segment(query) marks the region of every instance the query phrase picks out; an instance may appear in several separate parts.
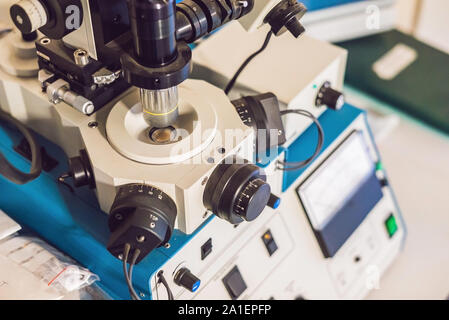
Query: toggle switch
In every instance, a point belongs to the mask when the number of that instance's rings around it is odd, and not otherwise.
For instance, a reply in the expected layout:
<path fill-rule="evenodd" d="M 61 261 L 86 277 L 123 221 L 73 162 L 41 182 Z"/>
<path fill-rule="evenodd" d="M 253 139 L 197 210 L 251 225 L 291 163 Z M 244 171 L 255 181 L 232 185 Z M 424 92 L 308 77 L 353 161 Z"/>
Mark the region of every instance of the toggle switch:
<path fill-rule="evenodd" d="M 207 256 L 209 256 L 212 252 L 213 246 L 212 242 L 212 238 L 208 239 L 201 247 L 201 260 L 205 260 Z"/>
<path fill-rule="evenodd" d="M 262 237 L 262 241 L 263 241 L 268 252 L 271 257 L 278 249 L 278 247 L 274 239 L 270 230 L 267 230 L 263 236 Z"/>

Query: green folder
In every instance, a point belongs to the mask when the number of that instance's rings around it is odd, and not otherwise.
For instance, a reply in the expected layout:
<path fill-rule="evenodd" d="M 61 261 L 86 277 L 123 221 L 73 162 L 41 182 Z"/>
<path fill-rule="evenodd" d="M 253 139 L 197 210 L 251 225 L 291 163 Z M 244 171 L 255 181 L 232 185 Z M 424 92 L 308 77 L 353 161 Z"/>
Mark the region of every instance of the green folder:
<path fill-rule="evenodd" d="M 395 30 L 358 39 L 342 42 L 336 44 L 350 51 L 346 79 L 347 84 L 376 98 L 444 132 L 449 134 L 449 55 L 423 43 L 413 37 Z M 399 47 L 406 48 L 406 55 L 398 54 L 392 57 L 393 53 Z M 414 52 L 415 58 L 410 60 L 410 52 Z M 392 74 L 394 77 L 384 77 Z"/>

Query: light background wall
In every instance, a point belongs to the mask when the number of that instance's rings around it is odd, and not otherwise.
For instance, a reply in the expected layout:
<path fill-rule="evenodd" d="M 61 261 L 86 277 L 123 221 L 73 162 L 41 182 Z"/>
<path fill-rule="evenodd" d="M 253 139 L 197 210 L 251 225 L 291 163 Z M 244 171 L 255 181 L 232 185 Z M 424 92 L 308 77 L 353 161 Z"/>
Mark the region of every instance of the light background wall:
<path fill-rule="evenodd" d="M 418 6 L 419 0 L 397 0 L 397 24 L 398 28 L 405 32 L 409 33 L 413 33 L 417 17 Z"/>
<path fill-rule="evenodd" d="M 9 7 L 17 1 L 11 0 L 0 0 L 0 28 L 5 27 L 6 27 L 10 24 Z"/>
<path fill-rule="evenodd" d="M 419 39 L 428 43 L 433 46 L 445 51 L 449 53 L 449 0 L 398 0 L 397 6 L 398 18 L 397 24 L 400 29 L 406 32 L 414 34 Z"/>

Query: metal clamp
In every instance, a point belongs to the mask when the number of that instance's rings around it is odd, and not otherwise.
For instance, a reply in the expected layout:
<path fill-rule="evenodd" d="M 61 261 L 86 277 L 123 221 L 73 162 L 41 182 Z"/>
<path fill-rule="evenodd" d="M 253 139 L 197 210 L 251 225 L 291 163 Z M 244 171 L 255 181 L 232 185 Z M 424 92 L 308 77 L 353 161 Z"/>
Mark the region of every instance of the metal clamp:
<path fill-rule="evenodd" d="M 121 70 L 116 71 L 114 72 L 109 70 L 105 68 L 102 68 L 93 75 L 93 80 L 95 84 L 100 85 L 107 85 L 111 84 L 119 78 L 121 74 Z"/>

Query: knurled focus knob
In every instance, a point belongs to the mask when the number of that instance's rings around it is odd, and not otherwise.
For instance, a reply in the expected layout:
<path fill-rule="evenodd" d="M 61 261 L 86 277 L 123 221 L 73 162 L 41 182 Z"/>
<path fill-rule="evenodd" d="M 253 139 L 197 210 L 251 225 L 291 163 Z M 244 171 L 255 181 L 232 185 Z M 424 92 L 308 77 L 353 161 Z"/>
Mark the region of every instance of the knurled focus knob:
<path fill-rule="evenodd" d="M 248 221 L 252 221 L 256 219 L 264 209 L 268 202 L 270 197 L 271 191 L 270 187 L 263 179 L 258 178 L 249 181 L 245 186 L 239 193 L 234 205 L 234 212 L 245 220 Z"/>
<path fill-rule="evenodd" d="M 17 3 L 11 6 L 10 13 L 12 20 L 18 29 L 24 34 L 29 34 L 33 32 L 46 25 L 48 21 L 48 13 L 45 7 L 40 0 L 22 0 Z"/>
<path fill-rule="evenodd" d="M 238 224 L 244 221 L 252 221 L 257 218 L 268 204 L 271 196 L 271 189 L 268 183 L 266 183 L 266 178 L 261 169 L 257 166 L 241 159 L 235 157 L 232 159 L 227 159 L 216 167 L 209 179 L 204 191 L 203 200 L 205 207 L 219 217 L 233 224 Z"/>
<path fill-rule="evenodd" d="M 331 109 L 336 110 L 340 110 L 343 106 L 345 103 L 345 99 L 343 93 L 340 92 L 332 88 L 330 82 L 325 82 L 321 88 L 320 89 L 316 99 L 316 106 L 320 107 L 320 106 L 324 105 Z"/>

